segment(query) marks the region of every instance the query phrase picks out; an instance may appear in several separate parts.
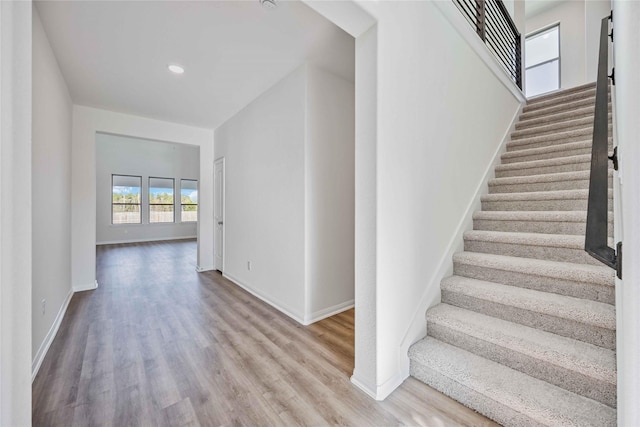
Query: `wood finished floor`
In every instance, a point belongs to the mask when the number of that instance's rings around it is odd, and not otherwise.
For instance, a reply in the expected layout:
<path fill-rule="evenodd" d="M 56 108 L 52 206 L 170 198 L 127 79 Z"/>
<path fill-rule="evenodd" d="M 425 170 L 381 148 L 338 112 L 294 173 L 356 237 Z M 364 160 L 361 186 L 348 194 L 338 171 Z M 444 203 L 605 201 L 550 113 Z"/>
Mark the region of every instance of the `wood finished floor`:
<path fill-rule="evenodd" d="M 313 426 L 336 425 L 369 426 L 411 425 L 420 426 L 496 426 L 492 422 L 410 377 L 384 402 L 375 402 L 350 383 L 354 354 L 353 342 L 354 330 L 353 309 L 304 328 L 214 272 L 195 273 L 196 246 L 194 240 L 124 245 L 99 246 L 97 252 L 98 290 L 74 294 L 58 333 L 33 384 L 33 426 L 216 426 L 227 425 L 264 426 L 296 425 Z"/>

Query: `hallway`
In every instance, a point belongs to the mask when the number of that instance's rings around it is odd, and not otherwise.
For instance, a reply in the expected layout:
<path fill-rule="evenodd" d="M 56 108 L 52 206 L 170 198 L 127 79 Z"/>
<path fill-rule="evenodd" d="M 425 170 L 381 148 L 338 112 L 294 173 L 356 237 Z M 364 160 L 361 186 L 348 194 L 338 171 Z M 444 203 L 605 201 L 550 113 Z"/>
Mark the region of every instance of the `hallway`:
<path fill-rule="evenodd" d="M 409 379 L 384 402 L 375 402 L 348 382 L 353 369 L 353 309 L 307 327 L 301 326 L 228 281 L 217 272 L 195 273 L 196 241 L 182 241 L 102 246 L 97 248 L 98 290 L 76 294 L 72 299 L 64 320 L 33 385 L 33 425 L 71 426 L 108 425 L 261 425 L 495 425 L 479 415 L 413 379 Z"/>

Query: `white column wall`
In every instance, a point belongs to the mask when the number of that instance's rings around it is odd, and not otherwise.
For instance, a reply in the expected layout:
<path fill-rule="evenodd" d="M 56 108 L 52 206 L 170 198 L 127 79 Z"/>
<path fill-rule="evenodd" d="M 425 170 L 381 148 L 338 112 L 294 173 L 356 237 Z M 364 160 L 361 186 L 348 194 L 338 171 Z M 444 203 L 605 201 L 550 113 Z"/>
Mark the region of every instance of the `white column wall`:
<path fill-rule="evenodd" d="M 32 5 L 30 1 L 19 2 L 1 1 L 0 6 L 0 426 L 27 426 L 31 424 L 31 324 L 32 234 L 31 184 L 32 50 Z"/>
<path fill-rule="evenodd" d="M 616 74 L 615 103 L 616 140 L 618 144 L 621 217 L 621 223 L 616 223 L 616 233 L 623 241 L 622 267 L 622 281 L 618 281 L 616 285 L 618 387 L 618 426 L 640 426 L 640 333 L 640 167 L 640 120 L 640 34 L 640 2 L 620 0 L 613 3 L 614 11 L 614 29 L 615 33 L 614 52 Z"/>
<path fill-rule="evenodd" d="M 32 371 L 35 375 L 56 333 L 72 295 L 71 278 L 71 149 L 72 101 L 66 84 L 35 7 L 33 13 L 33 100 L 32 191 L 33 225 L 32 236 L 33 254 L 32 277 Z"/>

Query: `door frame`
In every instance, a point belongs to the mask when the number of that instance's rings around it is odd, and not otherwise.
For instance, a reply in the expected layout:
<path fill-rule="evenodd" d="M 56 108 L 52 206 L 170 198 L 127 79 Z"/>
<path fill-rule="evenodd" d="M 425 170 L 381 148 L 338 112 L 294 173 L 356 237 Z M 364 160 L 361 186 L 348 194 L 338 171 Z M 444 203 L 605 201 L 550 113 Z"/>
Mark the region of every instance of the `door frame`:
<path fill-rule="evenodd" d="M 217 187 L 216 178 L 216 167 L 221 164 L 222 166 L 222 193 L 220 199 L 222 203 L 222 220 L 223 222 L 222 227 L 221 245 L 222 259 L 219 271 L 224 274 L 225 268 L 225 258 L 224 256 L 226 244 L 225 245 L 226 234 L 224 230 L 226 215 L 226 202 L 225 198 L 226 194 L 225 188 L 226 174 L 226 166 L 225 157 L 221 157 L 214 160 L 213 175 L 214 202 L 213 211 L 214 233 L 214 270 L 217 270 L 217 257 L 218 249 L 216 243 L 218 239 L 217 238 L 218 229 L 215 216 L 216 212 L 216 207 L 218 199 L 215 193 Z"/>

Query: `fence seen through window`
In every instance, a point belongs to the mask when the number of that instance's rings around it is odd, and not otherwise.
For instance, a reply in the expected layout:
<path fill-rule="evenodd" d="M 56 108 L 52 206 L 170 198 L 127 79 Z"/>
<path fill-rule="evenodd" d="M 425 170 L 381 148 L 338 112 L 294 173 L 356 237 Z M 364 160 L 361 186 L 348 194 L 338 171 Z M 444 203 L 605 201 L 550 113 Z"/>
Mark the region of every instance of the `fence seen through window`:
<path fill-rule="evenodd" d="M 141 224 L 141 190 L 142 176 L 112 175 L 112 224 Z"/>
<path fill-rule="evenodd" d="M 181 222 L 196 222 L 198 218 L 198 182 L 194 180 L 181 179 L 181 184 Z"/>

